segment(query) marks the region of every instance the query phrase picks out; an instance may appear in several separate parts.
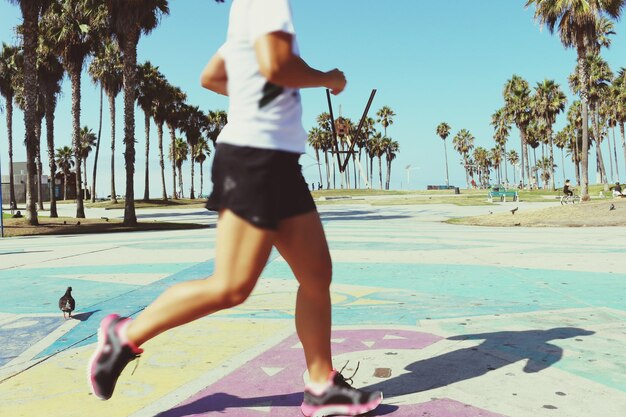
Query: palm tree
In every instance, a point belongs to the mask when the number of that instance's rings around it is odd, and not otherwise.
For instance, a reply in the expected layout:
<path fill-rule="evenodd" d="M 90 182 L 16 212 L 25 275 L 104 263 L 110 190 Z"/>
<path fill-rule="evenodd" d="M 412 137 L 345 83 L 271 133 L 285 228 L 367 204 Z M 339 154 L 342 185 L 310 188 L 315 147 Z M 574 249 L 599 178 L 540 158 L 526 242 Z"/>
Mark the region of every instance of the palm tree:
<path fill-rule="evenodd" d="M 101 41 L 100 36 L 105 32 L 106 24 L 106 13 L 98 0 L 66 0 L 62 2 L 55 1 L 44 16 L 47 38 L 56 40 L 52 47 L 61 60 L 70 78 L 72 90 L 72 126 L 73 130 L 72 139 L 76 161 L 76 199 L 77 205 L 76 218 L 85 218 L 83 198 L 80 141 L 81 94 L 81 74 L 85 59 Z"/>
<path fill-rule="evenodd" d="M 84 172 L 87 172 L 87 159 L 95 145 L 96 147 L 97 136 L 88 126 L 84 126 L 80 131 L 79 136 L 79 151 L 81 154 L 79 159 L 83 162 L 84 166 Z M 84 190 L 88 190 L 87 179 L 85 175 L 85 186 Z"/>
<path fill-rule="evenodd" d="M 501 152 L 500 160 L 504 160 L 504 177 L 505 183 L 509 183 L 506 161 L 506 143 L 510 134 L 511 124 L 505 108 L 500 108 L 492 116 L 491 124 L 494 128 L 494 139 Z"/>
<path fill-rule="evenodd" d="M 554 142 L 555 146 L 561 150 L 562 162 L 562 167 L 563 183 L 566 180 L 565 167 L 564 150 L 567 145 L 569 141 L 569 137 L 566 128 L 558 132 L 557 132 L 554 138 Z"/>
<path fill-rule="evenodd" d="M 310 146 L 314 149 L 320 178 L 320 183 L 323 182 L 319 152 L 322 147 L 323 138 L 323 134 L 322 130 L 318 127 L 313 127 L 308 133 L 308 142 Z"/>
<path fill-rule="evenodd" d="M 18 47 L 8 45 L 3 42 L 0 57 L 0 95 L 5 98 L 6 106 L 6 119 L 8 143 L 9 167 L 9 202 L 16 202 L 14 182 L 13 165 L 13 148 L 12 131 L 13 105 L 15 90 L 14 91 L 15 79 L 18 74 L 19 69 L 16 60 L 16 56 L 18 53 Z"/>
<path fill-rule="evenodd" d="M 541 178 L 544 184 L 543 188 L 546 189 L 548 188 L 548 183 L 554 175 L 554 168 L 558 166 L 548 157 L 543 157 L 536 163 L 536 167 L 541 171 Z M 552 183 L 554 182 L 552 178 Z"/>
<path fill-rule="evenodd" d="M 145 146 L 145 164 L 144 187 L 144 201 L 149 201 L 149 161 L 150 139 L 150 125 L 154 107 L 156 104 L 156 98 L 159 93 L 159 89 L 162 83 L 163 77 L 158 68 L 154 66 L 148 61 L 137 67 L 137 88 L 136 95 L 138 104 L 144 113 L 144 125 L 146 145 Z"/>
<path fill-rule="evenodd" d="M 104 43 L 98 49 L 88 69 L 89 73 L 94 81 L 99 83 L 107 96 L 108 100 L 111 129 L 111 159 L 110 163 L 111 179 L 110 199 L 112 203 L 117 204 L 117 196 L 115 182 L 116 119 L 116 98 L 122 88 L 123 80 L 121 54 L 116 43 L 109 40 Z M 92 183 L 92 202 L 95 201 L 96 189 L 96 177 L 99 146 L 97 146 L 94 167 Z"/>
<path fill-rule="evenodd" d="M 469 157 L 469 153 L 474 147 L 474 143 L 475 139 L 473 135 L 466 129 L 462 129 L 457 133 L 453 139 L 454 148 L 463 158 L 463 163 L 466 174 L 466 180 L 467 188 L 470 189 L 470 165 L 468 157 Z"/>
<path fill-rule="evenodd" d="M 182 166 L 183 162 L 187 160 L 188 154 L 189 152 L 187 142 L 181 138 L 176 138 L 175 142 L 173 147 L 170 147 L 170 151 L 169 158 L 174 162 L 175 166 L 178 171 L 178 175 L 180 194 L 180 198 L 183 198 L 183 187 L 182 170 Z"/>
<path fill-rule="evenodd" d="M 200 165 L 200 189 L 199 196 L 203 196 L 203 164 L 206 160 L 211 154 L 210 148 L 206 138 L 201 137 L 196 144 L 193 150 L 193 160 Z"/>
<path fill-rule="evenodd" d="M 519 76 L 513 75 L 511 79 L 505 84 L 503 95 L 504 96 L 506 113 L 510 120 L 516 125 L 520 132 L 521 144 L 521 176 L 522 186 L 524 186 L 525 173 L 530 180 L 530 171 L 528 159 L 527 138 L 527 129 L 531 120 L 532 113 L 531 106 L 531 94 L 528 82 Z"/>
<path fill-rule="evenodd" d="M 489 151 L 488 154 L 489 164 L 496 170 L 497 178 L 497 183 L 499 184 L 503 183 L 500 170 L 503 158 L 503 154 L 502 150 L 499 145 L 497 145 Z"/>
<path fill-rule="evenodd" d="M 192 161 L 191 166 L 191 179 L 190 198 L 195 200 L 195 190 L 194 186 L 195 172 L 195 165 L 193 162 L 193 151 L 195 146 L 202 137 L 202 132 L 209 131 L 208 120 L 205 114 L 200 110 L 198 106 L 183 105 L 183 118 L 184 122 L 182 125 L 182 130 L 187 138 L 188 148 L 192 153 L 191 157 Z"/>
<path fill-rule="evenodd" d="M 42 37 L 40 41 L 38 69 L 38 76 L 39 86 L 43 94 L 44 100 L 44 109 L 46 121 L 46 136 L 47 142 L 48 160 L 52 184 L 50 192 L 50 217 L 54 218 L 58 217 L 55 191 L 54 188 L 54 180 L 56 176 L 55 150 L 54 131 L 54 114 L 57 102 L 57 98 L 61 91 L 61 85 L 65 72 L 62 65 L 56 56 L 52 54 L 47 45 L 46 40 Z"/>
<path fill-rule="evenodd" d="M 613 74 L 607 62 L 602 59 L 598 54 L 594 53 L 587 56 L 585 63 L 588 75 L 587 82 L 588 109 L 591 117 L 592 131 L 592 135 L 596 143 L 596 151 L 597 173 L 600 175 L 601 183 L 605 184 L 605 190 L 608 191 L 608 186 L 606 173 L 601 148 L 601 144 L 603 140 L 603 134 L 601 127 L 599 110 L 602 104 L 608 97 L 610 89 L 610 84 L 613 78 Z M 569 78 L 570 85 L 573 91 L 579 95 L 582 90 L 582 86 L 578 69 Z"/>
<path fill-rule="evenodd" d="M 566 48 L 572 47 L 576 49 L 579 75 L 582 87 L 580 93 L 582 105 L 582 176 L 581 193 L 584 200 L 589 200 L 588 187 L 588 150 L 589 146 L 588 127 L 588 72 L 585 63 L 586 58 L 589 53 L 598 49 L 598 45 L 603 40 L 599 33 L 603 33 L 599 22 L 601 18 L 619 19 L 626 0 L 564 0 L 560 1 L 546 0 L 527 0 L 526 7 L 535 4 L 535 19 L 547 26 L 552 34 L 557 27 L 561 41 Z"/>
<path fill-rule="evenodd" d="M 506 155 L 506 160 L 512 165 L 513 169 L 514 180 L 513 183 L 516 184 L 516 168 L 519 162 L 519 156 L 515 150 L 510 150 Z"/>
<path fill-rule="evenodd" d="M 168 99 L 165 103 L 165 122 L 170 133 L 170 150 L 175 146 L 176 136 L 176 131 L 181 124 L 180 111 L 187 97 L 179 87 L 169 86 L 168 90 Z M 175 160 L 170 158 L 172 162 L 173 196 L 174 200 L 178 198 L 176 179 L 176 169 Z"/>
<path fill-rule="evenodd" d="M 474 149 L 473 154 L 474 163 L 476 166 L 479 177 L 479 183 L 481 184 L 481 188 L 488 188 L 489 168 L 489 152 L 484 148 L 479 146 Z"/>
<path fill-rule="evenodd" d="M 70 174 L 71 167 L 74 167 L 75 162 L 72 148 L 68 146 L 65 146 L 61 148 L 57 148 L 55 156 L 55 160 L 56 164 L 61 170 L 63 172 L 64 182 L 63 190 L 64 190 L 63 196 L 63 200 L 67 200 L 67 178 Z M 54 179 L 51 180 L 54 181 Z"/>
<path fill-rule="evenodd" d="M 35 183 L 36 168 L 35 163 L 38 146 L 35 128 L 36 124 L 37 90 L 36 57 L 39 35 L 39 21 L 40 17 L 50 3 L 46 0 L 8 0 L 12 3 L 19 5 L 23 17 L 22 32 L 24 57 L 23 70 L 23 79 L 25 95 L 25 110 L 24 114 L 27 169 L 26 200 L 26 222 L 31 225 L 38 225 L 38 220 L 36 204 Z"/>
<path fill-rule="evenodd" d="M 162 201 L 168 201 L 165 179 L 165 169 L 163 147 L 163 126 L 168 115 L 170 100 L 172 100 L 172 92 L 173 90 L 163 76 L 158 82 L 159 87 L 158 87 L 152 112 L 152 116 L 155 122 L 157 129 L 159 156 L 160 171 L 162 190 Z"/>
<path fill-rule="evenodd" d="M 565 95 L 558 84 L 552 80 L 545 80 L 535 86 L 535 94 L 533 104 L 533 108 L 535 115 L 545 122 L 549 150 L 550 152 L 549 161 L 554 165 L 553 144 L 553 126 L 559 113 L 563 112 L 565 108 L 567 100 Z M 551 190 L 555 190 L 554 176 L 550 174 L 551 184 Z M 548 172 L 554 172 L 553 166 Z"/>
<path fill-rule="evenodd" d="M 207 116 L 209 122 L 211 126 L 211 130 L 208 134 L 210 139 L 215 146 L 217 138 L 228 121 L 228 117 L 226 112 L 222 110 L 218 110 L 214 111 L 209 109 Z"/>
<path fill-rule="evenodd" d="M 386 190 L 390 190 L 390 186 L 391 170 L 392 162 L 396 157 L 399 150 L 399 144 L 397 141 L 387 138 L 385 145 L 385 152 L 387 164 L 387 173 L 386 186 Z"/>
<path fill-rule="evenodd" d="M 446 173 L 446 186 L 449 186 L 448 160 L 447 157 L 446 139 L 450 133 L 450 127 L 447 123 L 443 122 L 438 125 L 436 130 L 436 134 L 443 140 L 444 148 L 445 161 Z"/>
<path fill-rule="evenodd" d="M 134 183 L 133 178 L 135 161 L 134 132 L 135 128 L 134 109 L 136 86 L 137 58 L 137 46 L 141 33 L 148 34 L 158 26 L 161 16 L 169 13 L 167 0 L 137 0 L 133 1 L 121 0 L 106 0 L 105 3 L 108 10 L 111 30 L 123 54 L 124 94 L 124 110 L 125 126 L 124 130 L 126 177 L 126 193 L 124 219 L 124 225 L 136 225 L 137 221 L 134 203 Z"/>
<path fill-rule="evenodd" d="M 626 68 L 621 68 L 613 83 L 613 91 L 615 114 L 616 121 L 620 127 L 621 138 L 624 155 L 624 160 L 626 164 L 626 134 L 625 130 L 626 116 Z"/>
<path fill-rule="evenodd" d="M 379 123 L 383 126 L 384 132 L 384 137 L 387 137 L 387 127 L 393 124 L 394 120 L 393 118 L 396 116 L 395 112 L 391 108 L 387 106 L 383 106 L 376 114 L 378 118 L 377 121 Z"/>

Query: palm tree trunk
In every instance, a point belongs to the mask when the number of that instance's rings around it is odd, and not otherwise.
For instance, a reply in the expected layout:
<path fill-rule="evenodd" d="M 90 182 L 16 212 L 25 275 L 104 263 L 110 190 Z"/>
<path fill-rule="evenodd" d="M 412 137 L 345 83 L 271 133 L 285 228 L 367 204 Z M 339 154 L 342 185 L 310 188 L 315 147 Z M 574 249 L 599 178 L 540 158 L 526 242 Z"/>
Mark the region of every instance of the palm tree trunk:
<path fill-rule="evenodd" d="M 63 200 L 66 201 L 67 199 L 67 178 L 68 174 L 64 171 L 63 173 L 64 181 L 63 179 L 64 184 L 63 185 L 64 189 Z"/>
<path fill-rule="evenodd" d="M 584 200 L 588 200 L 589 196 L 588 187 L 589 187 L 588 168 L 589 137 L 588 132 L 589 117 L 588 110 L 588 93 L 587 89 L 588 83 L 588 76 L 585 59 L 587 54 L 585 48 L 578 48 L 577 52 L 578 60 L 579 76 L 582 87 L 580 92 L 582 111 L 582 134 L 581 177 L 581 195 Z"/>
<path fill-rule="evenodd" d="M 102 125 L 103 115 L 103 91 L 104 89 L 101 84 L 100 91 L 99 116 L 99 124 L 94 161 L 92 177 L 91 202 L 94 203 L 96 198 L 96 187 L 97 167 L 99 156 L 99 152 L 100 146 Z"/>
<path fill-rule="evenodd" d="M 449 170 L 448 165 L 447 148 L 445 139 L 443 140 L 444 150 L 445 161 L 446 173 L 446 186 L 449 187 Z"/>
<path fill-rule="evenodd" d="M 605 185 L 605 191 L 608 191 L 608 187 L 606 171 L 601 150 L 602 136 L 599 125 L 599 119 L 598 112 L 597 108 L 591 110 L 592 125 L 594 130 L 594 134 L 596 143 L 596 153 L 597 171 L 600 176 L 600 182 Z"/>
<path fill-rule="evenodd" d="M 388 159 L 387 160 L 387 180 L 386 189 L 389 190 L 390 188 L 390 184 L 391 168 L 392 160 Z"/>
<path fill-rule="evenodd" d="M 56 165 L 54 155 L 54 96 L 50 94 L 46 94 L 44 103 L 45 107 L 46 133 L 48 158 L 50 173 L 50 218 L 58 218 L 57 205 L 55 191 L 56 179 L 55 181 L 56 173 Z"/>
<path fill-rule="evenodd" d="M 551 187 L 552 192 L 556 189 L 555 184 L 554 165 L 554 159 L 553 138 L 553 133 L 551 128 L 548 129 L 549 141 L 550 161 L 550 165 Z"/>
<path fill-rule="evenodd" d="M 117 197 L 115 183 L 115 154 L 116 122 L 116 112 L 115 97 L 113 94 L 107 93 L 109 104 L 110 112 L 111 134 L 111 194 L 110 198 L 112 203 L 117 204 Z"/>
<path fill-rule="evenodd" d="M 10 203 L 16 202 L 15 187 L 14 181 L 13 162 L 13 151 L 12 128 L 13 104 L 13 96 L 11 95 L 6 98 L 6 119 L 8 142 L 9 170 L 9 199 Z"/>
<path fill-rule="evenodd" d="M 624 160 L 626 165 L 626 141 L 625 124 L 626 123 L 622 122 L 620 124 L 620 130 L 622 145 L 624 156 Z"/>
<path fill-rule="evenodd" d="M 161 175 L 162 191 L 162 201 L 168 201 L 166 189 L 165 178 L 164 165 L 163 142 L 163 122 L 159 122 L 161 123 L 157 123 L 158 142 L 159 154 L 159 159 Z"/>
<path fill-rule="evenodd" d="M 320 183 L 323 182 L 321 167 L 319 155 L 319 148 L 315 148 L 316 158 L 317 163 L 318 167 L 319 175 L 320 179 Z"/>
<path fill-rule="evenodd" d="M 144 111 L 145 133 L 146 144 L 145 149 L 145 157 L 146 159 L 145 164 L 144 191 L 144 195 L 143 200 L 148 203 L 149 199 L 149 158 L 150 136 L 150 114 Z"/>
<path fill-rule="evenodd" d="M 179 184 L 180 194 L 180 198 L 184 198 L 184 193 L 182 171 L 182 162 L 178 167 L 178 174 Z"/>
<path fill-rule="evenodd" d="M 86 192 L 89 188 L 88 189 L 87 178 L 87 155 L 83 160 L 83 165 L 84 167 L 83 172 L 86 174 L 84 175 L 85 181 L 85 185 L 83 189 L 83 192 Z M 88 197 L 86 196 L 85 196 L 86 198 Z"/>
<path fill-rule="evenodd" d="M 195 180 L 195 162 L 193 156 L 193 146 L 190 146 L 191 152 L 190 164 L 191 166 L 191 180 L 190 195 L 190 199 L 195 199 L 194 178 Z"/>
<path fill-rule="evenodd" d="M 73 145 L 75 161 L 76 187 L 76 218 L 85 218 L 83 201 L 82 180 L 82 164 L 80 148 L 80 119 L 81 107 L 80 103 L 81 97 L 81 74 L 82 62 L 80 63 L 71 63 L 68 67 L 68 73 L 70 77 L 72 89 L 72 106 L 71 106 L 73 130 Z"/>
<path fill-rule="evenodd" d="M 617 147 L 615 131 L 615 126 L 612 127 L 613 139 L 613 149 L 615 161 L 616 177 L 616 181 L 619 182 L 619 165 L 617 155 Z"/>
<path fill-rule="evenodd" d="M 382 155 L 380 155 L 379 157 L 378 155 L 379 163 L 379 173 L 380 189 L 383 190 L 382 172 Z"/>
<path fill-rule="evenodd" d="M 125 124 L 124 129 L 126 184 L 125 207 L 123 224 L 126 226 L 135 226 L 137 221 L 134 203 L 134 183 L 135 161 L 134 133 L 135 129 L 135 115 L 134 111 L 135 99 L 136 75 L 136 64 L 137 54 L 136 47 L 139 37 L 139 28 L 129 31 L 126 37 L 123 47 L 123 62 L 124 116 Z"/>
<path fill-rule="evenodd" d="M 373 187 L 373 161 L 374 157 L 370 156 L 370 189 L 374 188 Z"/>
<path fill-rule="evenodd" d="M 563 183 L 565 183 L 566 177 L 565 171 L 564 152 L 564 148 L 561 148 L 562 158 L 562 169 L 563 179 Z"/>
<path fill-rule="evenodd" d="M 175 148 L 175 143 L 176 139 L 175 134 L 175 129 L 173 125 L 169 123 L 167 123 L 168 128 L 170 133 L 171 145 L 171 155 L 170 155 L 172 166 L 173 191 L 173 199 L 178 199 L 176 179 L 176 171 Z"/>
<path fill-rule="evenodd" d="M 203 162 L 200 162 L 200 190 L 199 195 L 202 196 L 203 194 Z"/>
<path fill-rule="evenodd" d="M 325 162 L 327 178 L 326 185 L 326 189 L 330 189 L 330 169 L 328 157 L 328 152 L 327 149 L 324 153 L 325 157 Z"/>
<path fill-rule="evenodd" d="M 470 189 L 470 182 L 469 169 L 467 155 L 465 152 L 463 155 L 465 173 L 466 175 L 466 181 L 467 189 Z"/>
<path fill-rule="evenodd" d="M 36 208 L 35 181 L 36 168 L 35 164 L 37 144 L 36 143 L 37 138 L 35 131 L 37 92 L 36 59 L 36 52 L 39 32 L 38 27 L 38 22 L 40 7 L 38 3 L 32 2 L 20 1 L 20 5 L 23 18 L 23 39 L 24 61 L 23 67 L 25 99 L 26 99 L 24 114 L 27 168 L 26 201 L 26 220 L 29 225 L 38 225 L 38 217 Z"/>
<path fill-rule="evenodd" d="M 613 183 L 615 182 L 615 178 L 613 164 L 613 159 L 611 150 L 612 150 L 610 133 L 608 130 L 608 126 L 606 132 L 607 135 L 606 140 L 607 138 L 608 152 L 608 157 L 610 165 L 611 182 Z"/>
<path fill-rule="evenodd" d="M 36 166 L 37 172 L 37 177 L 36 181 L 37 189 L 37 198 L 38 210 L 43 211 L 44 209 L 43 201 L 42 182 L 43 169 L 41 159 L 41 130 L 42 120 L 38 114 L 37 119 L 36 133 L 37 139 Z"/>

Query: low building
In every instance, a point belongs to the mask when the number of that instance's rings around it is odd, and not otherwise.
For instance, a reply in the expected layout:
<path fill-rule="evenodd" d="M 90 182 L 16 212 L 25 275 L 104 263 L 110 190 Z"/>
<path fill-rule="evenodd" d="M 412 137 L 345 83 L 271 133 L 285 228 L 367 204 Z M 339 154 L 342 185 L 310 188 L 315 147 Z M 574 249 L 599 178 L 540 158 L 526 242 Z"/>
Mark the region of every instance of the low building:
<path fill-rule="evenodd" d="M 25 204 L 26 200 L 26 191 L 27 171 L 26 162 L 17 162 L 13 164 L 13 177 L 15 196 L 17 204 Z M 10 179 L 9 175 L 1 175 L 2 199 L 2 204 L 6 205 L 10 205 Z M 50 184 L 48 175 L 42 175 L 41 181 L 42 187 L 42 198 L 44 202 L 50 200 Z M 37 178 L 35 178 L 36 184 L 38 184 Z"/>

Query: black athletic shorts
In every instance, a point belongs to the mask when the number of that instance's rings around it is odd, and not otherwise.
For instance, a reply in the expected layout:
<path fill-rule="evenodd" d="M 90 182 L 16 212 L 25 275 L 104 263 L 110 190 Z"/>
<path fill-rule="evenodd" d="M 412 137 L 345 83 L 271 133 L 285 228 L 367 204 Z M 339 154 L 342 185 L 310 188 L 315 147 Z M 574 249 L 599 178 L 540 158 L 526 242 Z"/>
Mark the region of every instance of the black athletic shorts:
<path fill-rule="evenodd" d="M 276 230 L 281 220 L 317 210 L 298 162 L 300 155 L 289 152 L 223 144 L 217 144 L 212 170 L 213 190 L 207 201 L 206 208 L 213 211 L 228 209 L 257 227 Z"/>

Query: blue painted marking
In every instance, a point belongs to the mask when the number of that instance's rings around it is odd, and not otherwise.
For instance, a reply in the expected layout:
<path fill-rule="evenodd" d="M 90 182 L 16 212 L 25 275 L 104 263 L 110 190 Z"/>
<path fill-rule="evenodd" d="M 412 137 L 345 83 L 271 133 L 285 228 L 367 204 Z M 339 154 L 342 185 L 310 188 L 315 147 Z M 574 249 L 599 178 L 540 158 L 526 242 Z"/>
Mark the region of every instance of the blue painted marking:
<path fill-rule="evenodd" d="M 24 317 L 6 324 L 0 328 L 0 366 L 4 365 L 18 356 L 28 348 L 42 339 L 62 325 L 64 322 L 63 316 L 57 318 L 51 317 Z M 29 326 L 29 323 L 34 321 L 38 323 Z M 28 325 L 20 328 L 19 324 Z M 18 328 L 14 328 L 17 324 Z"/>
<path fill-rule="evenodd" d="M 61 313 L 58 307 L 58 300 L 63 294 L 68 286 L 72 286 L 73 294 L 77 301 L 77 310 L 86 311 L 84 307 L 96 303 L 100 300 L 113 298 L 139 287 L 139 285 L 101 282 L 77 279 L 63 278 L 68 275 L 118 273 L 172 273 L 188 267 L 189 263 L 179 264 L 152 264 L 72 267 L 21 269 L 15 269 L 0 271 L 0 293 L 12 294 L 0 303 L 0 312 L 19 314 L 24 313 L 30 314 L 37 313 Z"/>
<path fill-rule="evenodd" d="M 81 309 L 81 311 L 94 313 L 87 320 L 75 327 L 62 338 L 58 340 L 42 352 L 39 357 L 53 354 L 70 346 L 79 347 L 95 342 L 95 335 L 100 322 L 106 315 L 116 313 L 122 316 L 131 316 L 135 315 L 149 304 L 167 288 L 177 283 L 197 279 L 202 279 L 212 275 L 214 268 L 214 261 L 210 260 L 180 271 L 168 277 L 148 285 L 138 287 L 113 297 L 97 297 L 100 301 Z"/>

